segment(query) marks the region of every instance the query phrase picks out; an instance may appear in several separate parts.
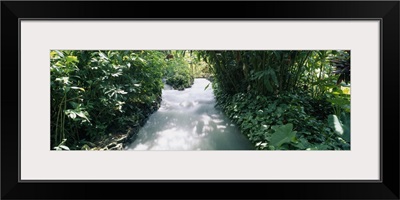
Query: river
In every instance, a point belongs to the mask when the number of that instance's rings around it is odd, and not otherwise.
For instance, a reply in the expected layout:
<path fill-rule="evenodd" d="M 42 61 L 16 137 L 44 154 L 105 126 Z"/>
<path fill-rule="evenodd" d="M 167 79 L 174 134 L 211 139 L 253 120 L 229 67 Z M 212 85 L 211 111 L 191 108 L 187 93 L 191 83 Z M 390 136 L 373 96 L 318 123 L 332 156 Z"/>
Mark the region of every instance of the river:
<path fill-rule="evenodd" d="M 162 92 L 162 101 L 159 110 L 151 115 L 145 125 L 142 127 L 133 143 L 128 148 L 128 150 L 250 150 L 254 148 L 249 141 L 231 121 L 219 109 L 215 107 L 216 102 L 211 85 L 205 90 L 205 88 L 210 82 L 206 79 L 196 78 L 191 88 L 188 88 L 183 91 L 172 90 L 170 86 L 166 85 Z"/>

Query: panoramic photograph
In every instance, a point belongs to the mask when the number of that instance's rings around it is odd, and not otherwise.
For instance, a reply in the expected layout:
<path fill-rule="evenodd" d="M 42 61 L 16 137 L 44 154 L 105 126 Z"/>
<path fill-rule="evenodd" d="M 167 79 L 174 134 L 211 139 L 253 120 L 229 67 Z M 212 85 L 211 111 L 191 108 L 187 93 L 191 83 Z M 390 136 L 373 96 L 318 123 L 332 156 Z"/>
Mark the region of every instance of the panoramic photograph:
<path fill-rule="evenodd" d="M 52 151 L 106 151 L 110 150 L 129 151 L 145 151 L 149 150 L 170 151 L 224 150 L 273 150 L 304 150 L 321 151 L 350 150 L 350 97 L 351 93 L 350 70 L 350 50 L 50 50 L 51 121 L 50 146 Z"/>

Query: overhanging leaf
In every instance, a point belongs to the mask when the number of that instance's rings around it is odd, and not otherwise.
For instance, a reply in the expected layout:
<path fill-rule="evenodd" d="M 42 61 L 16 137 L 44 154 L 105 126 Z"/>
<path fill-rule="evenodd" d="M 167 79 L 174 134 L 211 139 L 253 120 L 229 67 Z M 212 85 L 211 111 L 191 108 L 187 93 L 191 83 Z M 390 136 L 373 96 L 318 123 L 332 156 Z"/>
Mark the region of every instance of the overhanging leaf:
<path fill-rule="evenodd" d="M 205 86 L 204 90 L 208 90 L 207 89 L 210 85 L 210 83 L 208 83 L 206 87 Z"/>

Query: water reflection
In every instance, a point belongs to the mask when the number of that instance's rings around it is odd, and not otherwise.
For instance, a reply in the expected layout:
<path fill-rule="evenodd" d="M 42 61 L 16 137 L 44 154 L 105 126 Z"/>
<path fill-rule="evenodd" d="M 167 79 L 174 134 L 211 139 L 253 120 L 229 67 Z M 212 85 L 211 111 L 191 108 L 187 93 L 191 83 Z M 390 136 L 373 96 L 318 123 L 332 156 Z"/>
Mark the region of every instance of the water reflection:
<path fill-rule="evenodd" d="M 215 108 L 215 99 L 211 86 L 204 90 L 209 81 L 205 79 L 195 79 L 193 87 L 182 91 L 172 90 L 168 86 L 163 90 L 161 106 L 159 110 L 151 116 L 145 125 L 138 134 L 136 139 L 129 147 L 130 150 L 245 150 L 252 149 L 250 142 L 240 132 L 221 111 Z"/>

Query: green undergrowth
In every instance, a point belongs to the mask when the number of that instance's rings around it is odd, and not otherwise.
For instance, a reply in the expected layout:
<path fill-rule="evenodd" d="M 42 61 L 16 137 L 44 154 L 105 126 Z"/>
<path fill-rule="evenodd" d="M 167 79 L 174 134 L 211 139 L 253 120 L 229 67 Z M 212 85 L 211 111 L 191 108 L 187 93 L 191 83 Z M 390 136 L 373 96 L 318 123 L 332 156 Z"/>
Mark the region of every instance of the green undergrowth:
<path fill-rule="evenodd" d="M 182 57 L 175 56 L 174 58 L 167 61 L 167 65 L 165 71 L 166 83 L 174 88 L 174 89 L 179 90 L 183 90 L 192 86 L 194 82 L 194 78 L 190 71 L 189 65 L 186 60 Z"/>
<path fill-rule="evenodd" d="M 350 147 L 349 143 L 350 141 L 350 117 L 348 113 L 343 112 L 340 117 L 331 114 L 332 104 L 324 99 L 315 99 L 306 93 L 302 92 L 294 93 L 284 93 L 279 95 L 267 96 L 256 94 L 255 92 L 239 93 L 233 95 L 229 95 L 221 92 L 216 88 L 215 92 L 218 106 L 222 108 L 226 114 L 241 130 L 255 146 L 258 150 L 348 150 Z"/>
<path fill-rule="evenodd" d="M 165 65 L 164 54 L 158 51 L 50 51 L 51 93 L 51 142 L 53 149 L 63 145 L 73 149 L 80 149 L 83 143 L 97 141 L 109 137 L 111 133 L 125 133 L 128 127 L 142 126 L 151 113 L 158 109 L 163 85 L 161 72 Z"/>
<path fill-rule="evenodd" d="M 194 82 L 194 78 L 189 73 L 181 72 L 178 71 L 166 79 L 166 83 L 169 85 L 170 85 L 175 89 L 179 90 L 183 90 L 192 86 Z"/>

